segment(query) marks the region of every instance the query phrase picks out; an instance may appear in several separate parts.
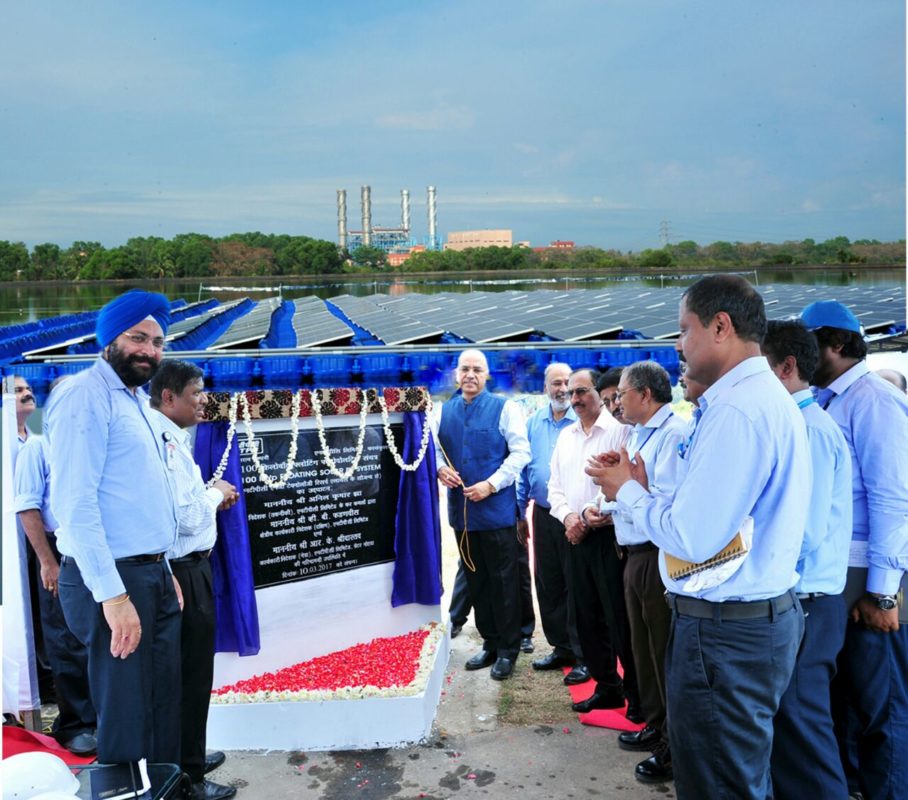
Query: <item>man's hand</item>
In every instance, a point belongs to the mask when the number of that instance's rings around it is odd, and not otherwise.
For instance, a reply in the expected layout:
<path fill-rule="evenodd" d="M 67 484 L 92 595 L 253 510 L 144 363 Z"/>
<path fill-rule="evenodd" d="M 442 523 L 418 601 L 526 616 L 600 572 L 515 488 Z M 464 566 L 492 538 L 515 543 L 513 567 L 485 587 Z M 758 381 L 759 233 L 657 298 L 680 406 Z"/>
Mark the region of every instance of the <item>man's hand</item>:
<path fill-rule="evenodd" d="M 617 463 L 607 465 L 602 462 L 606 460 L 612 461 L 611 454 L 605 454 L 589 459 L 585 471 L 600 488 L 607 499 L 613 501 L 619 489 L 628 481 L 634 479 L 631 463 L 626 450 L 622 448 Z"/>
<path fill-rule="evenodd" d="M 586 537 L 588 530 L 580 516 L 576 512 L 571 512 L 564 518 L 565 534 L 568 541 L 574 545 L 578 544 Z"/>
<path fill-rule="evenodd" d="M 458 472 L 452 468 L 447 466 L 444 466 L 438 469 L 438 480 L 448 488 L 455 488 L 463 483 Z"/>
<path fill-rule="evenodd" d="M 128 595 L 122 595 L 102 603 L 103 614 L 111 630 L 111 655 L 115 658 L 125 659 L 137 649 L 141 636 L 141 623 L 137 612 Z"/>
<path fill-rule="evenodd" d="M 494 491 L 494 486 L 487 480 L 483 480 L 463 489 L 463 493 L 466 498 L 474 502 L 478 502 L 483 500 L 490 496 Z"/>
<path fill-rule="evenodd" d="M 223 494 L 223 502 L 218 506 L 218 510 L 225 510 L 235 505 L 239 498 L 239 494 L 235 486 L 226 481 L 219 479 L 213 484 L 213 488 L 217 489 Z"/>
<path fill-rule="evenodd" d="M 180 610 L 182 611 L 184 607 L 184 600 L 182 591 L 179 583 L 175 575 L 172 575 L 173 582 L 175 591 L 177 598 Z"/>
<path fill-rule="evenodd" d="M 529 535 L 529 526 L 527 520 L 522 519 L 517 521 L 517 538 L 521 546 L 527 546 Z"/>
<path fill-rule="evenodd" d="M 587 507 L 582 513 L 582 518 L 585 524 L 591 528 L 596 528 L 601 527 L 607 524 L 611 521 L 611 514 L 602 514 L 596 509 L 592 507 Z"/>
<path fill-rule="evenodd" d="M 53 596 L 57 598 L 58 592 L 58 581 L 60 569 L 59 565 L 51 553 L 49 559 L 42 559 L 40 563 L 40 574 L 41 584 L 45 590 L 52 592 Z"/>
<path fill-rule="evenodd" d="M 860 622 L 870 630 L 881 632 L 894 632 L 899 630 L 898 607 L 887 611 L 879 609 L 873 599 L 865 595 L 859 599 L 851 611 L 851 619 L 856 622 Z"/>

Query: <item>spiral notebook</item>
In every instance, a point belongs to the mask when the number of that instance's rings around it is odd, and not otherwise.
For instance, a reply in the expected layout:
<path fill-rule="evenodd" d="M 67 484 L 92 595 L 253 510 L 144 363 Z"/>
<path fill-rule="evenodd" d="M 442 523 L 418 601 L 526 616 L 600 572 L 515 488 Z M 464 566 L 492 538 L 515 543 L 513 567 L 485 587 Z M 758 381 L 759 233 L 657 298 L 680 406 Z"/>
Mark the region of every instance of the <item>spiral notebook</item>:
<path fill-rule="evenodd" d="M 730 561 L 746 554 L 749 550 L 749 545 L 742 531 L 738 531 L 728 544 L 712 557 L 702 562 L 691 562 L 676 557 L 664 551 L 666 569 L 671 579 L 676 581 L 703 571 L 710 568 Z"/>

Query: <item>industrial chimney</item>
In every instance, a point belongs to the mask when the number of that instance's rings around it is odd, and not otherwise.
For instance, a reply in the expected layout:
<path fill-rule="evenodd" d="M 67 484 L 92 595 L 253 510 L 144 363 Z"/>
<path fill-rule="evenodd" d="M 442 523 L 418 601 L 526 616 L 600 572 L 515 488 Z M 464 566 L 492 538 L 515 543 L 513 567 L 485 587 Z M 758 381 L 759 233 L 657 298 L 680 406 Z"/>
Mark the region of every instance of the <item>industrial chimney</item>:
<path fill-rule="evenodd" d="M 338 245 L 341 250 L 347 249 L 347 221 L 346 198 L 346 190 L 340 188 L 337 192 L 337 213 L 338 217 L 337 221 L 338 229 Z"/>
<path fill-rule="evenodd" d="M 410 204 L 409 191 L 406 189 L 401 189 L 401 226 L 408 236 L 410 231 Z"/>
<path fill-rule="evenodd" d="M 362 230 L 362 244 L 365 246 L 370 246 L 372 237 L 371 212 L 371 187 L 367 185 L 361 187 Z"/>
<path fill-rule="evenodd" d="M 438 245 L 436 225 L 437 224 L 436 215 L 436 190 L 435 186 L 427 186 L 427 204 L 428 226 L 428 246 L 430 250 L 438 250 Z"/>

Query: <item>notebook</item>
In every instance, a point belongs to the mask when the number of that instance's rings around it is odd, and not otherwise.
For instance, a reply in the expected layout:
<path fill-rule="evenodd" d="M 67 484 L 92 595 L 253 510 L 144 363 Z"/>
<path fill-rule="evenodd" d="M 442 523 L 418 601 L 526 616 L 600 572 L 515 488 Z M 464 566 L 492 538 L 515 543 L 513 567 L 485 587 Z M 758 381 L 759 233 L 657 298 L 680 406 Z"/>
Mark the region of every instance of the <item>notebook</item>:
<path fill-rule="evenodd" d="M 750 548 L 741 528 L 728 544 L 712 557 L 702 562 L 691 562 L 676 557 L 666 552 L 664 554 L 667 573 L 672 580 L 679 580 L 730 561 L 746 554 Z"/>

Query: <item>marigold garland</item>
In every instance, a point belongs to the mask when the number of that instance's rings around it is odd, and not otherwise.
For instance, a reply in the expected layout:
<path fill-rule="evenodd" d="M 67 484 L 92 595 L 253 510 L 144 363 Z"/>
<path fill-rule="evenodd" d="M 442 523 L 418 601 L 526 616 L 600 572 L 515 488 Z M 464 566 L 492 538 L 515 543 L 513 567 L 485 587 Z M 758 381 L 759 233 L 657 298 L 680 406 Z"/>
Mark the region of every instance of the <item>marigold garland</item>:
<path fill-rule="evenodd" d="M 359 434 L 353 459 L 349 466 L 342 471 L 338 468 L 331 455 L 327 443 L 321 409 L 321 389 L 316 389 L 310 394 L 321 448 L 321 453 L 331 474 L 342 480 L 347 480 L 352 476 L 358 466 L 363 453 L 366 428 L 366 419 L 368 412 L 368 397 L 367 390 L 363 389 L 360 407 Z"/>

